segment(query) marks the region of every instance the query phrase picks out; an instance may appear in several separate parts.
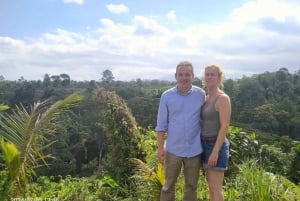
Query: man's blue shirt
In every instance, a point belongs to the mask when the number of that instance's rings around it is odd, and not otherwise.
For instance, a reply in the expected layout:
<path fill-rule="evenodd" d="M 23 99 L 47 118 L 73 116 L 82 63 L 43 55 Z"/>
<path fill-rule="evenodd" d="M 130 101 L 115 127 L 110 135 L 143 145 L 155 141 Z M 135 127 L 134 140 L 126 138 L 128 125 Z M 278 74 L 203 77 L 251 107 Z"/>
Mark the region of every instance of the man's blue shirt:
<path fill-rule="evenodd" d="M 167 132 L 166 145 L 166 150 L 171 153 L 180 157 L 192 157 L 197 155 L 203 152 L 200 137 L 201 130 L 200 125 L 200 114 L 202 106 L 205 100 L 205 94 L 204 90 L 197 86 L 193 86 L 187 94 L 181 94 L 177 89 L 177 87 L 174 87 L 164 92 L 161 97 L 159 106 L 158 110 L 156 131 L 163 131 Z"/>

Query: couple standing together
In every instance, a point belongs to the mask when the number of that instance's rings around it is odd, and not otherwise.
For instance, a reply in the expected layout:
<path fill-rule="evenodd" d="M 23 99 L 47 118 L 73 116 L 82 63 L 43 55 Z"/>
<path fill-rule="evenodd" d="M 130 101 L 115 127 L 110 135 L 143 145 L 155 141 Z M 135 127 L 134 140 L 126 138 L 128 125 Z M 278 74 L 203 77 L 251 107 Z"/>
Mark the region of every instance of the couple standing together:
<path fill-rule="evenodd" d="M 227 168 L 229 155 L 229 144 L 226 135 L 230 123 L 231 111 L 231 105 L 229 96 L 222 91 L 224 75 L 220 67 L 213 65 L 207 66 L 204 70 L 203 83 L 207 89 L 207 94 L 199 87 L 192 85 L 194 77 L 194 71 L 192 63 L 184 61 L 178 64 L 176 68 L 175 78 L 177 82 L 176 86 L 164 92 L 161 97 L 158 111 L 156 128 L 158 148 L 157 153 L 159 162 L 164 164 L 165 170 L 165 183 L 161 191 L 160 201 L 175 201 L 175 185 L 182 168 L 185 180 L 185 187 L 183 201 L 197 201 L 197 186 L 201 165 L 205 170 L 206 180 L 208 183 L 211 201 L 224 201 L 222 189 L 224 176 L 224 172 Z"/>

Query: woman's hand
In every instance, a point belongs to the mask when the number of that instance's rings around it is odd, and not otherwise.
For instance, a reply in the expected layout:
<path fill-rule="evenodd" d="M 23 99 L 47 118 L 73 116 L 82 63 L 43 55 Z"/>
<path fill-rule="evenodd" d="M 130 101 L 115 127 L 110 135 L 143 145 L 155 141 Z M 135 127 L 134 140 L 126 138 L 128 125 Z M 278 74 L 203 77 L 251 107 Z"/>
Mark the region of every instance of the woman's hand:
<path fill-rule="evenodd" d="M 218 157 L 218 152 L 214 152 L 214 150 L 209 157 L 208 161 L 208 165 L 211 166 L 216 166 L 217 165 Z"/>

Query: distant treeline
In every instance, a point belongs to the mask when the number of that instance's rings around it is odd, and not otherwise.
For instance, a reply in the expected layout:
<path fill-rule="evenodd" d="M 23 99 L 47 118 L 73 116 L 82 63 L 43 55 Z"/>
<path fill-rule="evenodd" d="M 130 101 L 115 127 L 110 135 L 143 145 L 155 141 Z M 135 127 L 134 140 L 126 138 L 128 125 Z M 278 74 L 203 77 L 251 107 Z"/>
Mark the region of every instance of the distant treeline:
<path fill-rule="evenodd" d="M 232 123 L 251 129 L 274 134 L 282 136 L 286 135 L 300 141 L 300 70 L 294 73 L 290 73 L 287 68 L 282 68 L 275 72 L 267 72 L 235 80 L 231 79 L 225 80 L 224 87 L 224 91 L 229 94 L 231 98 L 233 111 L 232 116 Z M 163 80 L 144 80 L 138 79 L 131 81 L 115 81 L 111 70 L 105 70 L 99 77 L 99 81 L 73 81 L 68 74 L 54 75 L 45 74 L 43 80 L 35 81 L 27 81 L 22 77 L 17 81 L 6 81 L 1 75 L 0 88 L 0 102 L 8 105 L 12 108 L 21 103 L 27 107 L 34 102 L 49 99 L 55 101 L 65 97 L 74 91 L 83 90 L 91 91 L 97 88 L 104 88 L 109 91 L 113 91 L 118 95 L 124 99 L 131 110 L 139 125 L 143 127 L 155 127 L 157 107 L 161 93 L 168 88 L 173 86 L 177 83 Z M 195 77 L 194 84 L 202 87 L 201 79 Z"/>

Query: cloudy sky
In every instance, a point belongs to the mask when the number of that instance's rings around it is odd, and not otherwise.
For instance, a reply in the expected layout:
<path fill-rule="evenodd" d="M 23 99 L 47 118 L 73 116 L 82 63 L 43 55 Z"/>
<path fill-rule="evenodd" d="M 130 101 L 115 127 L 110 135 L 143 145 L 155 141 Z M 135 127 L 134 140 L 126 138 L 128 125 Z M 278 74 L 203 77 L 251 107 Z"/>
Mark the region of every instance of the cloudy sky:
<path fill-rule="evenodd" d="M 22 76 L 27 80 L 42 80 L 45 74 L 53 75 L 68 74 L 72 80 L 101 80 L 102 72 L 107 69 L 111 70 L 116 80 L 157 79 L 174 80 L 174 74 L 177 63 L 182 60 L 189 60 L 194 64 L 196 77 L 201 77 L 203 68 L 210 64 L 217 64 L 224 68 L 226 77 L 234 79 L 266 72 L 274 72 L 285 66 L 292 74 L 300 69 L 300 0 L 187 0 L 91 0 L 0 0 L 0 74 L 7 80 L 17 80 Z"/>

